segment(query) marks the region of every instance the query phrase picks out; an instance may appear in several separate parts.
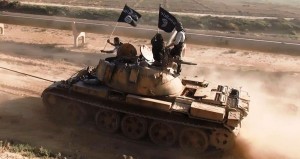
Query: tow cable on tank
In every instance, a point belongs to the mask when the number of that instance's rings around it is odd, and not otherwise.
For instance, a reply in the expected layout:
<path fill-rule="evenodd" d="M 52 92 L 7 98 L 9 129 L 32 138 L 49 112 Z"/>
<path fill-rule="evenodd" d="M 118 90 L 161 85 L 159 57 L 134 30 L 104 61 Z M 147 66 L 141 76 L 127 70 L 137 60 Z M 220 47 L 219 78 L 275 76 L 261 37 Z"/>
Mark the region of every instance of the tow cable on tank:
<path fill-rule="evenodd" d="M 7 68 L 3 67 L 0 66 L 0 68 L 8 71 L 20 74 L 28 76 L 42 80 L 54 83 L 56 81 L 51 80 L 36 76 L 21 72 Z"/>

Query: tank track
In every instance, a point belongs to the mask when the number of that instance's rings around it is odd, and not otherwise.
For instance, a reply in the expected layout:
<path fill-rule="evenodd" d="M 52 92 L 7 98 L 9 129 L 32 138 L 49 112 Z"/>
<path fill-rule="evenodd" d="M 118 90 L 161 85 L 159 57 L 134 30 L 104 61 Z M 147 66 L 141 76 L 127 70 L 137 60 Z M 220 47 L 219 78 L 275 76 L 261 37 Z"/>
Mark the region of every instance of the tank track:
<path fill-rule="evenodd" d="M 90 102 L 85 100 L 83 100 L 73 97 L 53 92 L 46 92 L 48 93 L 44 93 L 44 95 L 50 94 L 59 97 L 70 100 L 70 101 L 77 102 L 99 108 L 107 109 L 109 110 L 123 113 L 137 116 L 149 119 L 157 120 L 165 122 L 170 123 L 176 124 L 184 126 L 188 126 L 205 129 L 210 130 L 224 129 L 223 124 L 213 124 L 210 126 L 205 126 L 201 124 L 192 123 L 179 121 L 175 121 L 170 119 L 165 119 L 148 115 L 138 114 L 140 113 L 135 113 L 131 111 L 128 111 L 120 109 L 110 107 L 103 103 L 99 104 L 99 103 Z"/>
<path fill-rule="evenodd" d="M 51 89 L 47 89 L 42 93 L 43 100 L 47 100 L 47 96 L 51 95 L 58 99 L 63 99 L 69 102 L 73 102 L 78 103 L 85 106 L 84 108 L 89 107 L 89 109 L 103 109 L 107 110 L 137 117 L 157 122 L 171 124 L 175 127 L 180 130 L 186 130 L 188 134 L 190 130 L 194 133 L 205 133 L 202 135 L 207 136 L 203 142 L 204 146 L 203 149 L 199 149 L 198 153 L 206 151 L 209 146 L 222 150 L 229 148 L 228 143 L 231 146 L 234 136 L 232 132 L 221 123 L 215 123 L 204 121 L 200 121 L 197 119 L 193 119 L 189 118 L 185 115 L 177 113 L 163 112 L 157 111 L 150 109 L 142 107 L 134 107 L 128 106 L 121 102 L 115 102 L 111 100 L 96 99 L 95 97 L 89 96 L 83 96 L 82 94 L 70 91 L 68 89 L 56 88 L 55 87 Z M 195 151 L 186 150 L 190 153 L 195 153 Z M 178 134 L 175 140 L 178 140 Z M 185 142 L 180 140 L 179 142 L 182 144 L 181 142 Z"/>

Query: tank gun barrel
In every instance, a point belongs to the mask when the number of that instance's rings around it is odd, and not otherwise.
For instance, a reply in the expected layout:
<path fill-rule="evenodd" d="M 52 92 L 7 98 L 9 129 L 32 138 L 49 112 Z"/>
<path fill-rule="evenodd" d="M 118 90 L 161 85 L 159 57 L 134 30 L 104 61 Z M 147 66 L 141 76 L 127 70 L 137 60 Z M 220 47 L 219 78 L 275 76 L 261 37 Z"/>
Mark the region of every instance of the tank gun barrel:
<path fill-rule="evenodd" d="M 189 61 L 184 61 L 180 59 L 173 59 L 174 62 L 182 64 L 191 65 L 198 65 L 196 63 L 188 62 Z"/>

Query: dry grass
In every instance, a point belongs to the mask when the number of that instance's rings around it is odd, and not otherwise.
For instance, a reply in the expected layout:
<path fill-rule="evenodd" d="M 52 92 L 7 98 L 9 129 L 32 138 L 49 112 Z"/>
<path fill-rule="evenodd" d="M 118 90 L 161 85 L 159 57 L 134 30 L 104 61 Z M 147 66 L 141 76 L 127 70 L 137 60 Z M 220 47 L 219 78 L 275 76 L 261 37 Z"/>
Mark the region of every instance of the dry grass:
<path fill-rule="evenodd" d="M 22 155 L 24 157 L 32 158 L 36 158 L 55 159 L 61 159 L 65 157 L 60 153 L 58 153 L 56 154 L 42 147 L 33 147 L 28 144 L 25 144 L 14 141 L 0 140 L 0 152 L 9 152 Z"/>

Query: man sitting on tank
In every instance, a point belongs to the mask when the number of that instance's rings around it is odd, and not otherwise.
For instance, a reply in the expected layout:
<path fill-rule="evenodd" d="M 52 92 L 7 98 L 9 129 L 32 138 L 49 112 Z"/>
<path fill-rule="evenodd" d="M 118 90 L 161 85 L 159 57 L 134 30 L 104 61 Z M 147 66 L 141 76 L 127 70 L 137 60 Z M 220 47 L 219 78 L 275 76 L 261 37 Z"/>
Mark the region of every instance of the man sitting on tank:
<path fill-rule="evenodd" d="M 118 51 L 123 44 L 122 41 L 121 43 L 119 37 L 115 37 L 114 39 L 114 43 L 110 42 L 110 39 L 107 40 L 107 44 L 108 43 L 113 46 L 114 46 L 114 49 L 110 50 L 101 50 L 102 53 L 113 53 L 117 54 Z M 110 62 L 116 59 L 116 57 L 109 57 L 105 59 L 105 60 Z"/>
<path fill-rule="evenodd" d="M 151 39 L 152 49 L 153 57 L 155 61 L 153 64 L 155 66 L 160 66 L 162 65 L 162 61 L 165 53 L 165 43 L 161 34 L 159 33 L 158 33 Z"/>
<path fill-rule="evenodd" d="M 125 44 L 121 42 L 120 41 L 119 37 L 115 37 L 114 39 L 114 43 L 111 43 L 109 39 L 107 40 L 107 44 L 108 43 L 115 47 L 113 50 L 101 50 L 101 52 L 108 53 L 114 53 L 117 55 L 114 57 L 109 57 L 104 60 L 111 62 L 113 61 L 116 62 L 127 63 L 131 63 L 136 60 L 131 59 L 137 54 L 135 48 L 130 44 L 129 43 L 125 43 Z"/>
<path fill-rule="evenodd" d="M 108 43 L 115 47 L 113 50 L 101 50 L 101 52 L 106 53 L 117 53 L 119 48 L 123 45 L 122 41 L 121 43 L 119 37 L 115 37 L 114 39 L 114 43 L 110 42 L 110 39 L 107 40 L 107 44 Z"/>

